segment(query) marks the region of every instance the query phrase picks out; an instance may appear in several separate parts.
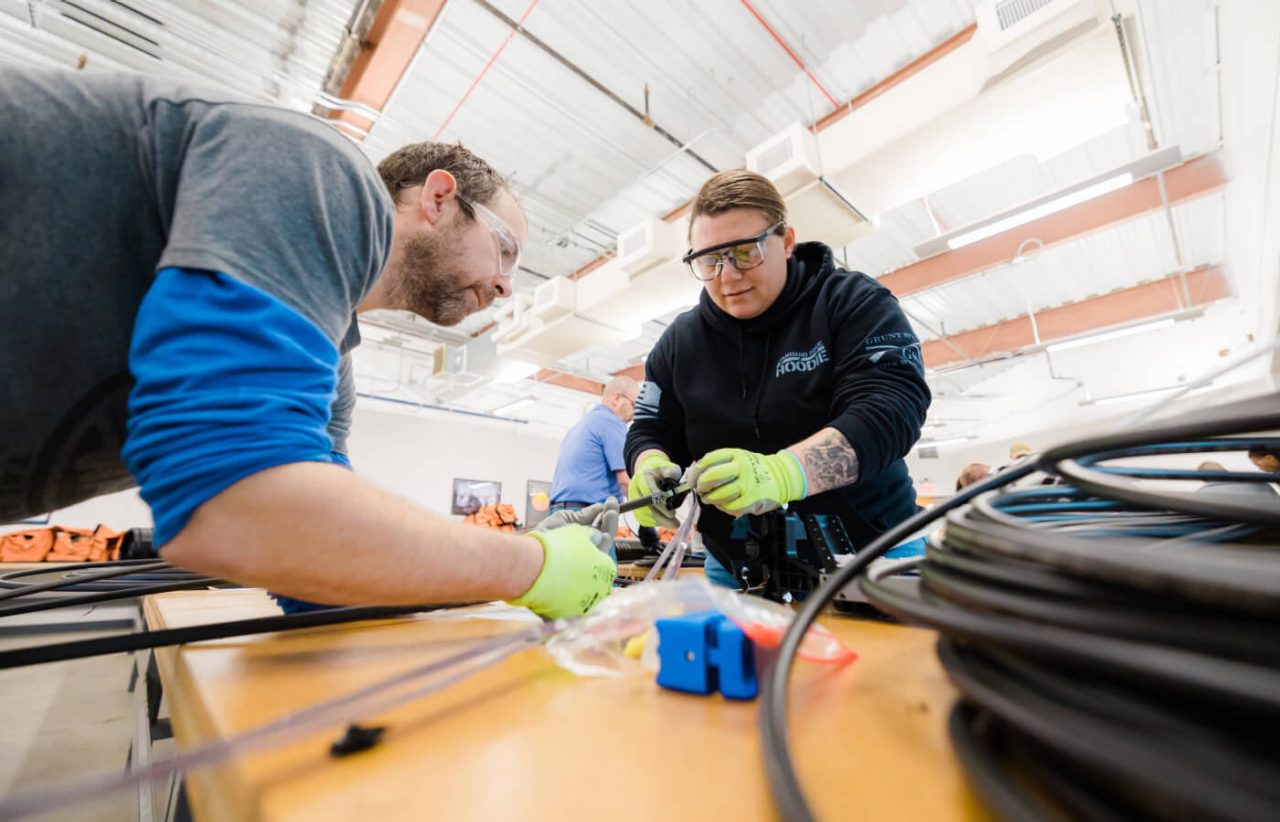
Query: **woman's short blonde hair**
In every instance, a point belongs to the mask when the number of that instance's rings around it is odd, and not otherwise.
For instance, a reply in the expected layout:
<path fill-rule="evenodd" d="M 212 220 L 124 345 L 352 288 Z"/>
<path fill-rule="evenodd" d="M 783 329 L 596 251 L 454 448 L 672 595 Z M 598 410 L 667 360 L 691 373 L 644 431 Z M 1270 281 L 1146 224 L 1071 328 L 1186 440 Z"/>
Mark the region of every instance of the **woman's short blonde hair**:
<path fill-rule="evenodd" d="M 743 169 L 719 172 L 704 183 L 693 202 L 690 218 L 690 237 L 693 221 L 700 216 L 715 216 L 737 208 L 749 208 L 759 210 L 765 214 L 770 224 L 781 223 L 775 232 L 780 235 L 785 234 L 786 204 L 779 192 L 767 178 L 757 173 Z"/>

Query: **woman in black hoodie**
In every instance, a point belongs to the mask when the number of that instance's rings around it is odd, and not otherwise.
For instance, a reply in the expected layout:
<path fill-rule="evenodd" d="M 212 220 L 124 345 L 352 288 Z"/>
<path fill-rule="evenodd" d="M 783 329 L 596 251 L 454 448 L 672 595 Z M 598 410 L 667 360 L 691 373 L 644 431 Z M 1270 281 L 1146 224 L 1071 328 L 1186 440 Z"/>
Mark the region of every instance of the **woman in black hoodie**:
<path fill-rule="evenodd" d="M 796 243 L 782 197 L 766 178 L 744 169 L 719 173 L 705 183 L 692 205 L 688 267 L 706 285 L 698 306 L 675 319 L 648 356 L 634 420 L 626 441 L 626 459 L 632 475 L 629 498 L 648 496 L 659 480 L 680 478 L 685 466 L 705 509 L 700 524 L 705 544 L 718 563 L 708 560 L 708 577 L 731 583 L 720 566 L 732 567 L 736 578 L 746 557 L 741 542 L 731 537 L 733 519 L 786 506 L 792 511 L 839 515 L 855 546 L 861 546 L 916 511 L 914 488 L 902 459 L 917 440 L 930 402 L 918 340 L 892 294 L 868 275 L 837 268 L 830 248 L 818 242 Z M 640 524 L 674 524 L 671 510 L 641 509 Z"/>

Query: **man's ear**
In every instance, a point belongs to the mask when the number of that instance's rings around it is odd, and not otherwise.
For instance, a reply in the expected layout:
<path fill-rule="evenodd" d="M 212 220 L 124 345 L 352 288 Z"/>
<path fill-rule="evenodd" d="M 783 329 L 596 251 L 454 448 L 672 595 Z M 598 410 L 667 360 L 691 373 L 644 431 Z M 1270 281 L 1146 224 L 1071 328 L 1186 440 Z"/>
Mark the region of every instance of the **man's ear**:
<path fill-rule="evenodd" d="M 447 201 L 455 197 L 457 193 L 457 182 L 451 173 L 442 169 L 435 169 L 428 174 L 421 188 L 419 208 L 422 215 L 427 222 L 434 226 L 443 217 L 444 205 Z"/>

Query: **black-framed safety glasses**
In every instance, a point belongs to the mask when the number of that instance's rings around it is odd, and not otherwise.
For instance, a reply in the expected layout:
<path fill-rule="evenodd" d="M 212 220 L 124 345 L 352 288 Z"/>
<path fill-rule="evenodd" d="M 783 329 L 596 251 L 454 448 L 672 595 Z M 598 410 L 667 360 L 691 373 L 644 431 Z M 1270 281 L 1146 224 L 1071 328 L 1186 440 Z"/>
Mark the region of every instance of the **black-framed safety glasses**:
<path fill-rule="evenodd" d="M 704 282 L 713 280 L 720 275 L 725 265 L 729 265 L 739 271 L 751 270 L 763 263 L 766 257 L 768 237 L 784 225 L 784 221 L 778 221 L 756 236 L 729 241 L 688 253 L 681 259 L 689 268 L 694 278 Z"/>

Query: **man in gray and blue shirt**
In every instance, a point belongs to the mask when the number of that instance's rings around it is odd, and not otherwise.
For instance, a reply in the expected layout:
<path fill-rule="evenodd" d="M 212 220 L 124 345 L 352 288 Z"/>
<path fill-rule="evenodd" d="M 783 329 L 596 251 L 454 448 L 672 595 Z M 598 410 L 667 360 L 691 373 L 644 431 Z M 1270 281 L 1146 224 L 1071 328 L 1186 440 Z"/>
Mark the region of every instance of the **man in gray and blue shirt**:
<path fill-rule="evenodd" d="M 393 153 L 375 169 L 355 146 L 319 119 L 152 77 L 6 69 L 0 76 L 0 407 L 0 522 L 18 519 L 138 484 L 154 515 L 156 544 L 172 563 L 304 600 L 334 604 L 410 604 L 506 599 L 549 616 L 582 613 L 607 594 L 615 571 L 598 549 L 606 535 L 576 523 L 528 537 L 507 535 L 445 521 L 375 488 L 348 470 L 345 443 L 355 396 L 348 351 L 359 342 L 356 312 L 400 308 L 447 326 L 509 294 L 527 229 L 522 211 L 497 172 L 462 147 L 419 142 Z"/>

